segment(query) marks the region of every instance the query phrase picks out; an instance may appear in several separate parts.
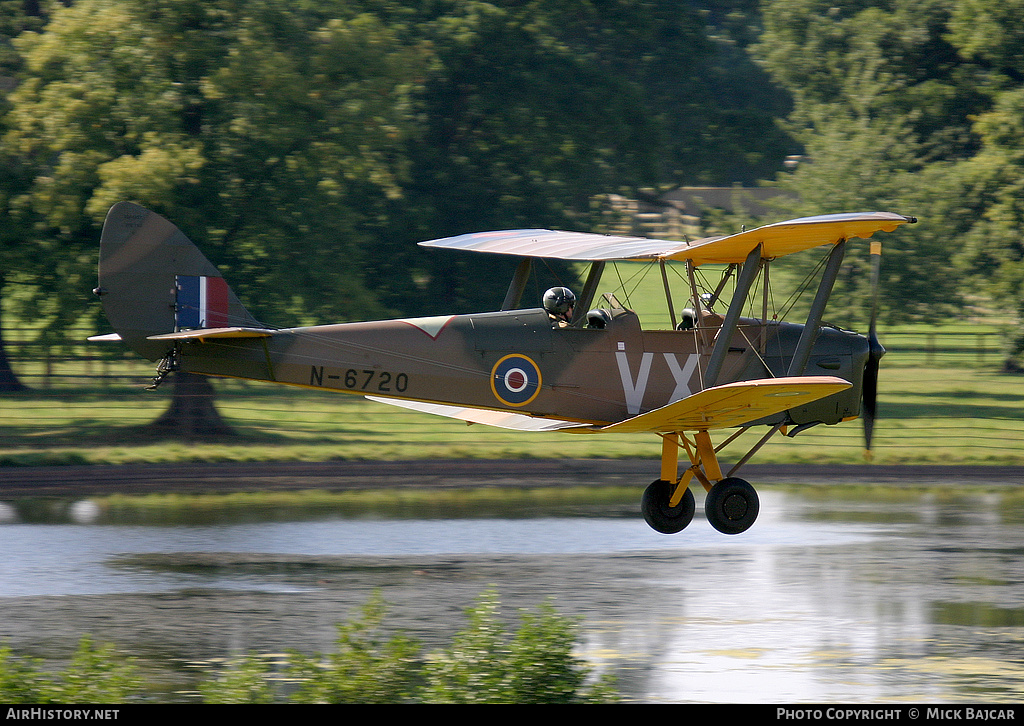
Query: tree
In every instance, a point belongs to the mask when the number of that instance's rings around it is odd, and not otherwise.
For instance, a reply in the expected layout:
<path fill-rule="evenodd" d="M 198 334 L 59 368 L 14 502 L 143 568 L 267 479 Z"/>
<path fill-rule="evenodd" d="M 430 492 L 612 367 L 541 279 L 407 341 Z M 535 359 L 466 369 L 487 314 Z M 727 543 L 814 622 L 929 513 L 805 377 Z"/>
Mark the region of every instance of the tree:
<path fill-rule="evenodd" d="M 82 313 L 94 270 L 99 225 L 111 203 L 128 197 L 178 220 L 233 280 L 254 311 L 294 325 L 324 315 L 340 318 L 386 313 L 368 292 L 358 263 L 369 245 L 357 226 L 395 193 L 402 160 L 396 152 L 407 118 L 408 50 L 393 43 L 389 32 L 372 16 L 327 17 L 311 7 L 271 0 L 250 2 L 121 2 L 84 0 L 55 13 L 45 32 L 23 34 L 17 41 L 28 72 L 11 97 L 4 148 L 31 169 L 30 181 L 8 201 L 8 216 L 22 220 L 22 274 L 32 281 L 30 303 L 39 308 L 42 331 L 64 331 Z"/>
<path fill-rule="evenodd" d="M 507 276 L 512 264 L 505 260 L 421 252 L 415 241 L 485 228 L 519 226 L 596 227 L 595 194 L 754 177 L 777 168 L 793 144 L 773 124 L 779 93 L 747 91 L 772 85 L 734 82 L 733 69 L 754 73 L 740 49 L 748 43 L 733 13 L 714 15 L 727 32 L 712 39 L 699 11 L 673 0 L 484 2 L 364 0 L 347 1 L 219 0 L 82 0 L 55 11 L 44 31 L 24 33 L 15 44 L 24 61 L 24 81 L 12 95 L 3 150 L 23 173 L 9 186 L 4 208 L 24 259 L 17 264 L 32 293 L 25 298 L 44 334 L 59 335 L 88 308 L 99 223 L 112 202 L 131 198 L 173 219 L 231 279 L 241 298 L 259 318 L 277 326 L 495 306 L 502 292 L 478 281 Z M 571 283 L 572 269 L 554 265 L 552 276 Z"/>
<path fill-rule="evenodd" d="M 20 55 L 13 46 L 12 39 L 26 30 L 38 30 L 46 23 L 49 3 L 27 2 L 20 0 L 1 0 L 0 5 L 0 138 L 3 134 L 6 113 L 9 107 L 7 96 L 9 91 L 16 86 L 23 69 Z M 3 311 L 5 295 L 25 267 L 24 251 L 20 245 L 25 233 L 16 219 L 4 214 L 4 223 L 0 232 L 0 244 L 6 269 L 0 275 L 0 391 L 5 393 L 21 391 L 26 389 L 13 371 L 8 358 L 5 345 Z M 0 146 L 0 210 L 7 209 L 9 198 L 24 189 L 29 182 L 20 158 Z M 7 305 L 9 313 L 14 305 Z"/>
<path fill-rule="evenodd" d="M 1024 4 L 1018 0 L 997 3 L 989 0 L 969 0 L 958 4 L 950 24 L 952 42 L 982 70 L 982 87 L 992 100 L 990 110 L 977 116 L 974 128 L 981 141 L 979 152 L 971 158 L 960 162 L 955 170 L 963 179 L 965 206 L 971 211 L 969 231 L 964 236 L 965 244 L 959 259 L 971 284 L 988 293 L 1001 309 L 1014 315 L 1018 324 L 1008 336 L 1006 351 L 1006 370 L 1024 371 L 1024 262 L 1024 201 L 1024 82 L 1024 56 L 1021 52 L 1022 35 L 1019 20 Z"/>
<path fill-rule="evenodd" d="M 29 73 L 13 94 L 5 147 L 33 165 L 32 183 L 8 205 L 30 217 L 37 246 L 59 245 L 67 268 L 61 289 L 93 268 L 98 227 L 111 203 L 128 197 L 174 218 L 236 280 L 240 293 L 258 313 L 304 320 L 322 313 L 342 318 L 375 308 L 358 267 L 367 240 L 357 231 L 361 215 L 372 216 L 382 200 L 398 193 L 399 147 L 407 120 L 407 50 L 394 45 L 387 30 L 370 15 L 332 19 L 301 4 L 277 2 L 120 2 L 84 0 L 57 12 L 44 33 L 29 33 L 18 40 Z M 40 288 L 80 315 L 79 294 Z"/>
<path fill-rule="evenodd" d="M 701 13 L 690 5 L 669 0 L 604 2 L 535 0 L 525 3 L 510 0 L 403 3 L 401 12 L 384 1 L 373 7 L 389 6 L 388 22 L 408 29 L 395 31 L 422 39 L 433 49 L 432 62 L 413 100 L 421 122 L 408 144 L 409 180 L 380 235 L 382 253 L 367 261 L 377 278 L 390 280 L 391 289 L 379 293 L 411 313 L 466 312 L 498 304 L 504 291 L 478 281 L 508 278 L 515 263 L 488 257 L 416 252 L 416 241 L 494 228 L 541 227 L 600 231 L 602 219 L 594 197 L 618 191 L 634 199 L 643 189 L 659 190 L 685 183 L 718 183 L 752 179 L 779 169 L 792 146 L 770 116 L 779 106 L 778 93 L 749 90 L 771 88 L 768 82 L 746 82 L 755 69 L 730 42 L 710 40 Z M 563 266 L 550 265 L 550 282 L 573 285 L 572 273 Z"/>
<path fill-rule="evenodd" d="M 788 120 L 796 132 L 811 131 L 818 122 L 838 112 L 841 118 L 902 120 L 915 139 L 920 159 L 927 161 L 965 157 L 977 150 L 977 138 L 971 131 L 972 116 L 989 105 L 980 83 L 979 70 L 950 43 L 949 26 L 958 3 L 953 0 L 849 0 L 840 4 L 821 0 L 783 0 L 764 5 L 764 30 L 754 47 L 775 80 L 794 96 L 794 109 Z"/>
<path fill-rule="evenodd" d="M 949 240 L 952 221 L 965 219 L 949 209 L 949 198 L 961 198 L 962 180 L 949 174 L 950 164 L 976 152 L 979 141 L 971 126 L 971 116 L 986 108 L 987 100 L 977 86 L 978 71 L 948 41 L 949 24 L 955 4 L 950 0 L 929 0 L 925 2 L 860 0 L 837 5 L 819 0 L 786 0 L 765 5 L 764 32 L 756 48 L 774 78 L 794 95 L 794 110 L 787 121 L 795 136 L 804 144 L 809 161 L 792 174 L 781 175 L 778 183 L 800 198 L 799 212 L 817 213 L 855 209 L 884 209 L 918 217 L 922 222 L 885 240 L 880 304 L 886 321 L 940 318 L 958 310 L 962 304 L 958 274 L 950 263 Z M 845 318 L 864 320 L 867 309 L 867 254 L 851 257 L 829 308 L 834 311 L 846 300 Z"/>

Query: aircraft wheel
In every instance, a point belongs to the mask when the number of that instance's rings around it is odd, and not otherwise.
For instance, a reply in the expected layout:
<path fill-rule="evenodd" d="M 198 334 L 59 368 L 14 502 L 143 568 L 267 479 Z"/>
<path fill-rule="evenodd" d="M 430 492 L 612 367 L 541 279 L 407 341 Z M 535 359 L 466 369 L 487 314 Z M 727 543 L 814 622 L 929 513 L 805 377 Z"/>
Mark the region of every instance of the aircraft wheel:
<path fill-rule="evenodd" d="M 655 530 L 664 534 L 674 534 L 684 529 L 691 522 L 695 509 L 695 501 L 692 492 L 687 488 L 681 501 L 674 507 L 668 506 L 675 487 L 667 481 L 658 479 L 647 487 L 642 498 L 641 507 L 646 522 Z"/>
<path fill-rule="evenodd" d="M 759 510 L 759 500 L 755 490 L 746 480 L 730 477 L 717 482 L 707 494 L 705 501 L 705 511 L 708 520 L 716 530 L 725 534 L 738 534 L 747 530 L 756 520 Z"/>

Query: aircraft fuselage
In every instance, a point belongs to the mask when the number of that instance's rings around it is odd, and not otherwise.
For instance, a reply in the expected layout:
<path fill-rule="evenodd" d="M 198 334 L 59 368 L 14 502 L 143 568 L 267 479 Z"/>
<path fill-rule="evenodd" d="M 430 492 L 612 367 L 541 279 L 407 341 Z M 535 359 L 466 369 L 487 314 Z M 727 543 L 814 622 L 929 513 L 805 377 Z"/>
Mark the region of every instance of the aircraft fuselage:
<path fill-rule="evenodd" d="M 600 424 L 616 422 L 661 407 L 702 390 L 709 351 L 717 329 L 706 325 L 697 330 L 642 330 L 634 312 L 618 309 L 604 328 L 554 328 L 542 308 L 488 313 L 350 323 L 279 330 L 269 339 L 232 339 L 187 342 L 181 347 L 179 363 L 184 370 L 212 375 L 238 377 L 349 393 L 510 411 L 533 416 Z M 791 423 L 836 423 L 859 414 L 861 372 L 869 347 L 865 337 L 828 327 L 819 331 L 805 374 L 839 376 L 854 384 L 851 389 L 789 412 Z M 717 384 L 786 375 L 802 325 L 743 319 L 734 336 Z"/>

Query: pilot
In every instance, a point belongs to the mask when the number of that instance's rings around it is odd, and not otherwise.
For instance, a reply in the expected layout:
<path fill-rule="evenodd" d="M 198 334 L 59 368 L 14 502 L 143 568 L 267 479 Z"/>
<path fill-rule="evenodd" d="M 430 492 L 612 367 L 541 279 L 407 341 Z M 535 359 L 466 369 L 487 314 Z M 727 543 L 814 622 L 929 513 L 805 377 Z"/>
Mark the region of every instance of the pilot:
<path fill-rule="evenodd" d="M 697 325 L 697 312 L 692 308 L 685 308 L 681 314 L 681 321 L 677 324 L 676 329 L 682 331 L 694 329 Z"/>
<path fill-rule="evenodd" d="M 568 327 L 572 319 L 573 311 L 576 301 L 576 296 L 571 290 L 565 287 L 554 287 L 545 292 L 543 298 L 543 306 L 552 322 L 554 327 Z"/>

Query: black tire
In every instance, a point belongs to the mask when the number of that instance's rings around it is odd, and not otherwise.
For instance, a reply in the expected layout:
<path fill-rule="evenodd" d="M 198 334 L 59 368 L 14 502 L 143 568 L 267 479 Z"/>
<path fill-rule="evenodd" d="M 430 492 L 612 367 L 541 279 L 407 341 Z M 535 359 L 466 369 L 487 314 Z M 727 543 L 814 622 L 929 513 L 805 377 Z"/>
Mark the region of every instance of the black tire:
<path fill-rule="evenodd" d="M 708 520 L 715 529 L 724 534 L 738 534 L 747 530 L 756 520 L 759 510 L 759 500 L 755 490 L 746 480 L 730 477 L 717 482 L 707 494 L 705 501 L 705 512 Z"/>
<path fill-rule="evenodd" d="M 695 500 L 691 491 L 687 488 L 679 504 L 674 507 L 668 505 L 676 486 L 667 481 L 658 479 L 646 488 L 642 498 L 641 507 L 645 520 L 654 530 L 664 534 L 674 534 L 683 530 L 692 520 L 695 510 Z"/>

